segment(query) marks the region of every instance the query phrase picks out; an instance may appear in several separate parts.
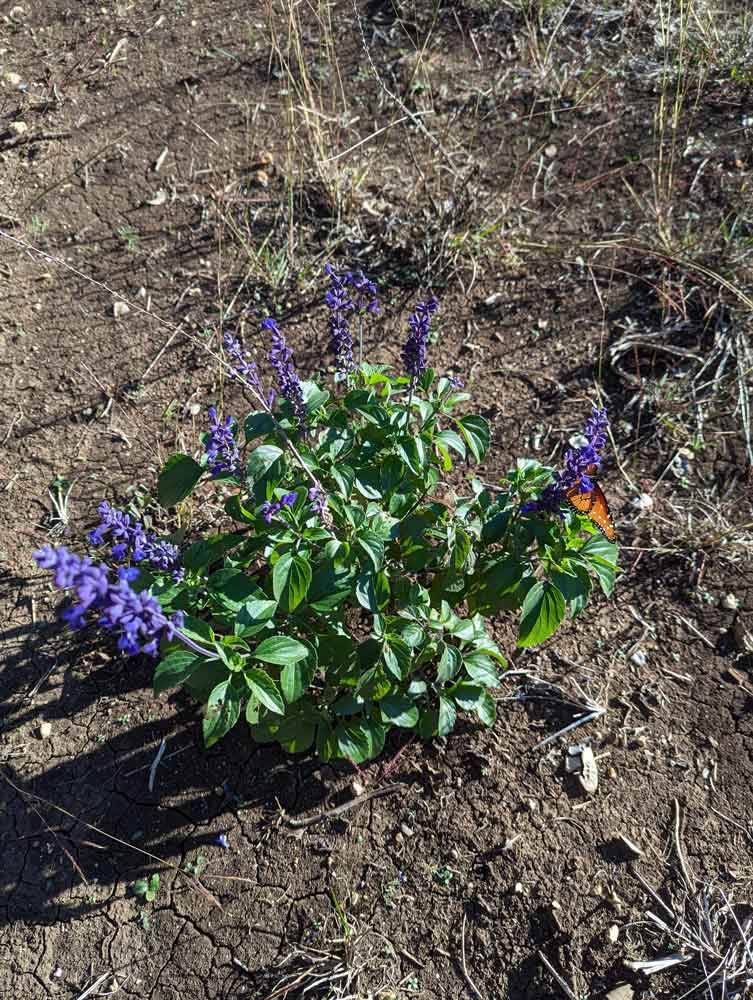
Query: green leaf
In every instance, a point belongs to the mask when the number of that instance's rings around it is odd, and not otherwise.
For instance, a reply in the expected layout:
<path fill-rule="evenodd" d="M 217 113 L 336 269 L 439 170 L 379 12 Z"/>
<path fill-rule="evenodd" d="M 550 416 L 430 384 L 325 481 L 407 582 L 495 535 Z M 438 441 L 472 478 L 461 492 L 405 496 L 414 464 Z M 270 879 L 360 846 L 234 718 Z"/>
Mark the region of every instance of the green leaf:
<path fill-rule="evenodd" d="M 434 444 L 441 444 L 446 448 L 452 449 L 465 459 L 466 455 L 466 446 L 461 436 L 454 431 L 450 430 L 443 430 L 434 437 Z"/>
<path fill-rule="evenodd" d="M 379 706 L 382 718 L 385 723 L 404 728 L 413 728 L 417 725 L 419 717 L 419 711 L 411 699 L 404 695 L 392 695 L 382 699 Z"/>
<path fill-rule="evenodd" d="M 386 668 L 399 682 L 410 673 L 412 658 L 411 647 L 402 639 L 391 635 L 385 643 L 382 650 L 382 655 Z"/>
<path fill-rule="evenodd" d="M 442 643 L 442 652 L 437 669 L 437 679 L 442 683 L 446 683 L 454 678 L 461 666 L 462 660 L 460 652 L 457 647 Z"/>
<path fill-rule="evenodd" d="M 231 568 L 219 570 L 211 576 L 207 582 L 207 588 L 212 597 L 233 613 L 238 613 L 251 596 L 258 596 L 263 593 L 258 586 L 249 576 L 239 570 Z"/>
<path fill-rule="evenodd" d="M 488 726 L 492 726 L 496 718 L 496 706 L 494 701 L 488 693 L 480 686 L 462 682 L 454 687 L 451 692 L 458 706 L 462 709 L 468 711 L 475 711 L 481 722 Z"/>
<path fill-rule="evenodd" d="M 457 716 L 457 712 L 454 704 L 452 700 L 444 695 L 440 695 L 439 708 L 437 726 L 437 735 L 442 736 L 446 736 L 451 732 L 455 725 Z"/>
<path fill-rule="evenodd" d="M 528 592 L 523 603 L 522 610 L 523 616 L 519 627 L 518 646 L 525 647 L 537 645 L 552 635 L 564 618 L 566 609 L 564 596 L 558 588 L 549 582 L 537 582 Z"/>
<path fill-rule="evenodd" d="M 216 659 L 203 661 L 197 667 L 184 682 L 185 689 L 200 703 L 206 703 L 213 689 L 221 682 L 228 679 L 229 673 L 228 668 Z"/>
<path fill-rule="evenodd" d="M 381 753 L 384 747 L 386 732 L 385 727 L 379 722 L 370 718 L 360 720 L 359 727 L 365 738 L 367 749 L 365 760 L 373 759 Z"/>
<path fill-rule="evenodd" d="M 273 432 L 276 427 L 275 421 L 271 414 L 265 411 L 258 411 L 248 415 L 244 423 L 244 429 L 246 441 L 249 442 L 260 436 L 264 436 Z"/>
<path fill-rule="evenodd" d="M 343 499 L 347 500 L 350 496 L 352 492 L 355 480 L 355 472 L 350 466 L 343 464 L 333 465 L 330 474 L 337 484 Z"/>
<path fill-rule="evenodd" d="M 316 723 L 308 719 L 300 717 L 293 717 L 284 721 L 277 733 L 277 738 L 284 749 L 290 753 L 300 753 L 308 750 L 314 741 L 316 730 Z"/>
<path fill-rule="evenodd" d="M 179 686 L 204 662 L 203 658 L 188 650 L 179 650 L 170 653 L 160 661 L 155 670 L 153 681 L 154 694 L 157 694 L 170 688 Z"/>
<path fill-rule="evenodd" d="M 283 454 L 283 450 L 274 445 L 260 445 L 251 452 L 247 466 L 247 474 L 250 480 L 255 481 L 264 477 L 274 464 Z"/>
<path fill-rule="evenodd" d="M 215 636 L 212 627 L 202 620 L 186 614 L 182 625 L 180 631 L 195 641 L 202 645 L 213 645 Z"/>
<path fill-rule="evenodd" d="M 225 533 L 212 535 L 191 545 L 184 554 L 182 558 L 182 564 L 186 569 L 197 571 L 217 562 L 225 554 L 243 542 L 247 536 L 240 533 Z"/>
<path fill-rule="evenodd" d="M 238 689 L 228 679 L 218 684 L 212 691 L 208 699 L 202 726 L 205 747 L 209 748 L 228 732 L 236 723 L 240 715 L 240 698 Z"/>
<path fill-rule="evenodd" d="M 577 565 L 572 567 L 572 573 L 554 571 L 550 574 L 552 581 L 562 593 L 574 618 L 586 605 L 592 589 L 592 583 L 589 574 L 584 566 Z"/>
<path fill-rule="evenodd" d="M 238 611 L 234 627 L 235 636 L 249 637 L 267 628 L 277 609 L 277 602 L 273 600 L 257 598 L 253 598 L 245 603 Z"/>
<path fill-rule="evenodd" d="M 273 593 L 283 610 L 291 612 L 299 605 L 306 595 L 312 579 L 312 570 L 308 561 L 301 556 L 286 553 L 275 564 L 273 572 Z"/>
<path fill-rule="evenodd" d="M 396 446 L 398 452 L 410 469 L 415 475 L 420 476 L 426 464 L 427 458 L 426 450 L 422 438 L 418 437 L 407 437 L 399 439 Z"/>
<path fill-rule="evenodd" d="M 352 722 L 347 723 L 341 722 L 335 728 L 334 736 L 340 756 L 351 759 L 356 763 L 360 763 L 368 759 L 370 746 L 368 737 L 356 723 Z"/>
<path fill-rule="evenodd" d="M 467 560 L 472 547 L 472 540 L 469 534 L 462 529 L 458 527 L 455 531 L 454 541 L 451 552 L 451 563 L 452 567 L 459 570 L 463 567 Z"/>
<path fill-rule="evenodd" d="M 462 418 L 455 418 L 455 422 L 468 448 L 477 462 L 481 462 L 489 447 L 491 438 L 489 424 L 483 417 L 476 415 L 469 415 Z"/>
<path fill-rule="evenodd" d="M 302 642 L 287 636 L 277 635 L 265 639 L 256 646 L 252 653 L 253 658 L 269 663 L 284 666 L 304 660 L 309 656 L 309 650 Z"/>
<path fill-rule="evenodd" d="M 334 730 L 329 723 L 325 721 L 321 721 L 317 727 L 316 738 L 316 751 L 317 755 L 322 761 L 327 762 L 337 755 L 338 751 L 338 745 Z"/>
<path fill-rule="evenodd" d="M 362 529 L 358 536 L 357 542 L 360 547 L 366 554 L 371 561 L 375 572 L 377 572 L 381 569 L 384 558 L 384 543 L 381 537 L 375 532 L 368 529 Z"/>
<path fill-rule="evenodd" d="M 312 682 L 315 672 L 315 667 L 307 660 L 298 660 L 283 667 L 280 678 L 282 692 L 286 702 L 290 704 L 299 700 Z"/>
<path fill-rule="evenodd" d="M 255 522 L 256 516 L 254 512 L 243 505 L 240 494 L 236 494 L 231 496 L 225 501 L 224 510 L 233 520 L 248 524 Z"/>
<path fill-rule="evenodd" d="M 168 508 L 176 505 L 190 494 L 203 475 L 205 470 L 194 459 L 187 455 L 180 453 L 170 457 L 163 467 L 158 478 L 157 491 L 158 499 L 162 506 Z"/>
<path fill-rule="evenodd" d="M 389 580 L 384 572 L 374 574 L 371 570 L 357 576 L 355 590 L 357 599 L 360 605 L 370 612 L 375 614 L 389 602 L 390 595 Z"/>
<path fill-rule="evenodd" d="M 612 595 L 616 575 L 618 547 L 599 534 L 591 537 L 585 545 L 580 550 L 580 556 L 586 559 L 597 575 L 603 592 L 608 598 Z"/>
<path fill-rule="evenodd" d="M 285 704 L 276 685 L 271 677 L 265 671 L 258 668 L 249 667 L 245 669 L 244 675 L 250 689 L 257 700 L 272 712 L 283 716 L 285 710 Z"/>
<path fill-rule="evenodd" d="M 378 470 L 373 469 L 368 471 L 359 471 L 355 479 L 355 487 L 360 494 L 367 499 L 380 500 L 382 496 L 380 488 L 381 485 Z"/>
<path fill-rule="evenodd" d="M 471 678 L 478 683 L 486 687 L 497 687 L 499 684 L 499 679 L 496 668 L 492 660 L 484 652 L 474 651 L 464 656 L 463 663 L 466 671 Z"/>

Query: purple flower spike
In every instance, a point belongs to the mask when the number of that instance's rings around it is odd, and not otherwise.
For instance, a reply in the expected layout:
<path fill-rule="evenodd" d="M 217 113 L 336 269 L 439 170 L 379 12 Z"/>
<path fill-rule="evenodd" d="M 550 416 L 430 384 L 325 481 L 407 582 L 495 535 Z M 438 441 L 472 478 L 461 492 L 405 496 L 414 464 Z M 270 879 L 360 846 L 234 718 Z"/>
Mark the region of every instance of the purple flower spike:
<path fill-rule="evenodd" d="M 319 487 L 315 486 L 308 490 L 308 499 L 311 510 L 319 516 L 323 515 L 327 507 L 327 498 L 325 493 Z"/>
<path fill-rule="evenodd" d="M 179 569 L 180 559 L 180 552 L 177 546 L 166 541 L 157 541 L 154 533 L 147 533 L 143 525 L 138 519 L 112 507 L 106 502 L 102 502 L 98 509 L 102 522 L 89 533 L 89 542 L 95 546 L 103 545 L 106 538 L 115 543 L 111 548 L 111 557 L 119 562 L 129 558 L 132 563 L 147 561 L 157 569 L 166 572 L 172 570 L 177 583 L 184 571 Z"/>
<path fill-rule="evenodd" d="M 269 358 L 277 376 L 279 392 L 291 405 L 297 421 L 302 424 L 305 420 L 306 412 L 301 384 L 292 361 L 292 352 L 289 348 L 275 321 L 271 317 L 261 321 L 261 329 L 271 331 L 272 341 Z"/>
<path fill-rule="evenodd" d="M 328 263 L 324 269 L 331 281 L 331 289 L 326 293 L 325 301 L 331 312 L 329 321 L 330 349 L 334 355 L 338 374 L 343 375 L 353 370 L 354 366 L 352 334 L 349 327 L 348 314 L 354 310 L 355 306 L 348 293 L 347 286 L 347 274 L 340 277 Z"/>
<path fill-rule="evenodd" d="M 210 434 L 205 444 L 205 449 L 208 460 L 208 468 L 212 476 L 216 477 L 227 474 L 233 476 L 237 475 L 240 469 L 240 456 L 233 433 L 234 421 L 228 415 L 223 422 L 218 419 L 216 408 L 212 406 L 208 410 L 210 421 Z"/>
<path fill-rule="evenodd" d="M 355 273 L 348 271 L 339 275 L 331 265 L 327 264 L 324 269 L 331 282 L 330 290 L 325 294 L 325 301 L 331 312 L 329 322 L 330 348 L 335 357 L 338 375 L 346 375 L 354 369 L 355 365 L 353 357 L 353 339 L 349 324 L 349 314 L 379 313 L 379 305 L 376 284 L 369 280 L 362 271 Z"/>
<path fill-rule="evenodd" d="M 437 310 L 439 304 L 437 298 L 433 297 L 424 303 L 418 302 L 413 313 L 409 318 L 409 334 L 402 353 L 403 363 L 407 372 L 411 377 L 411 388 L 413 388 L 426 370 L 427 364 L 427 347 L 430 323 L 433 315 Z"/>
<path fill-rule="evenodd" d="M 100 612 L 99 624 L 112 631 L 118 636 L 118 647 L 128 655 L 140 653 L 156 656 L 162 639 L 169 641 L 175 636 L 175 629 L 183 624 L 183 615 L 179 611 L 169 619 L 164 613 L 158 601 L 146 591 L 138 593 L 132 589 L 131 582 L 137 571 L 132 568 L 120 568 L 117 581 L 112 583 L 106 566 L 75 555 L 64 546 L 54 549 L 48 545 L 32 554 L 40 568 L 53 569 L 55 585 L 65 589 L 74 588 L 79 603 L 64 611 L 62 617 L 73 628 L 79 628 L 86 624 L 86 616 L 89 611 Z"/>
<path fill-rule="evenodd" d="M 607 441 L 607 431 L 609 424 L 606 409 L 593 407 L 591 415 L 584 429 L 585 444 L 576 449 L 569 449 L 565 455 L 565 468 L 555 474 L 554 482 L 545 488 L 538 500 L 527 502 L 521 509 L 522 513 L 536 512 L 559 513 L 568 491 L 578 484 L 579 492 L 584 493 L 593 490 L 593 481 L 587 472 L 590 467 L 599 468 L 602 460 L 601 453 Z"/>
<path fill-rule="evenodd" d="M 248 360 L 251 354 L 243 349 L 238 339 L 226 331 L 223 336 L 223 347 L 231 363 L 230 377 L 235 378 L 242 377 L 246 379 L 257 389 L 261 392 L 261 386 L 255 362 Z"/>
<path fill-rule="evenodd" d="M 223 833 L 216 836 L 213 842 L 215 845 L 220 847 L 224 849 L 229 849 L 230 845 L 227 835 Z"/>

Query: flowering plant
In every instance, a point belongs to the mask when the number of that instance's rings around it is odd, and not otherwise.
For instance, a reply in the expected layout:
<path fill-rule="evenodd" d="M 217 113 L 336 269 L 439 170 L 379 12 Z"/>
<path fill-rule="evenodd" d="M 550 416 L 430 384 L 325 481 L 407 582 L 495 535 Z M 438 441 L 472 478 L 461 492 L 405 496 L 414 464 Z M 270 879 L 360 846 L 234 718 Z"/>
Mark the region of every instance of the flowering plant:
<path fill-rule="evenodd" d="M 254 738 L 300 752 L 314 746 L 321 758 L 346 757 L 358 763 L 380 754 L 389 729 L 417 730 L 424 739 L 451 732 L 459 710 L 474 713 L 487 726 L 495 720 L 492 690 L 507 662 L 487 630 L 487 621 L 501 612 L 519 613 L 518 645 L 531 647 L 552 635 L 569 610 L 574 617 L 587 603 L 595 579 L 608 596 L 616 578 L 616 548 L 566 502 L 568 488 L 588 489 L 605 442 L 606 414 L 594 410 L 583 445 L 567 454 L 565 471 L 557 473 L 533 460 L 519 460 L 500 485 L 489 485 L 468 473 L 461 495 L 436 495 L 456 461 L 482 463 L 490 444 L 490 429 L 483 417 L 458 412 L 470 398 L 457 379 L 438 375 L 427 366 L 427 338 L 438 307 L 435 298 L 418 304 L 409 321 L 401 372 L 357 359 L 351 327 L 378 313 L 377 289 L 364 275 L 328 269 L 331 348 L 338 371 L 332 391 L 298 377 L 291 350 L 274 320 L 263 320 L 262 333 L 269 338 L 277 391 L 265 392 L 255 365 L 232 334 L 224 336 L 225 365 L 255 404 L 242 423 L 211 408 L 201 456 L 172 455 L 160 473 L 156 494 L 163 507 L 182 511 L 208 492 L 221 491 L 226 521 L 218 531 L 178 549 L 175 538 L 158 540 L 131 516 L 101 505 L 102 524 L 89 535 L 94 547 L 111 546 L 105 564 L 48 547 L 34 554 L 40 566 L 55 570 L 55 585 L 74 589 L 80 603 L 64 613 L 71 626 L 81 626 L 94 611 L 100 624 L 115 631 L 122 651 L 160 655 L 153 680 L 156 693 L 182 685 L 205 705 L 204 744 L 213 745 L 244 716 Z"/>

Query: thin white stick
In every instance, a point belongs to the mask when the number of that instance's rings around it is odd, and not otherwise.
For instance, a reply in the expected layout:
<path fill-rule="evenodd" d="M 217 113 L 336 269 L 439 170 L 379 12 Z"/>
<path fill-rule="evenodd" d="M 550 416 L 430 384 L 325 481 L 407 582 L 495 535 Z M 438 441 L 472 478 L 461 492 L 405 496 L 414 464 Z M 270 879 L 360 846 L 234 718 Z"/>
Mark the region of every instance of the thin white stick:
<path fill-rule="evenodd" d="M 166 748 L 166 739 L 163 738 L 153 761 L 150 767 L 148 783 L 148 789 L 150 793 L 153 791 L 156 773 L 158 767 Z"/>

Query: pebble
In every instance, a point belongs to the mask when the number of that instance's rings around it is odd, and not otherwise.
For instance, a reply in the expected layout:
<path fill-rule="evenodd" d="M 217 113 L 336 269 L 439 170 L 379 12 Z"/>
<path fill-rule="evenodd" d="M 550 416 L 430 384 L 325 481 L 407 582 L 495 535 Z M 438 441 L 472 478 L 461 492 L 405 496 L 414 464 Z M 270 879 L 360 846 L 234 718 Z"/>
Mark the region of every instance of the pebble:
<path fill-rule="evenodd" d="M 556 145 L 553 144 L 546 147 L 544 151 L 547 157 L 552 158 L 556 156 L 558 150 Z"/>
<path fill-rule="evenodd" d="M 414 836 L 414 831 L 411 827 L 404 823 L 401 822 L 400 829 L 404 836 L 409 838 Z"/>
<path fill-rule="evenodd" d="M 20 75 L 12 71 L 7 71 L 3 78 L 8 85 L 14 88 L 18 88 L 22 84 L 22 79 Z"/>
<path fill-rule="evenodd" d="M 41 723 L 39 729 L 41 739 L 46 739 L 50 737 L 52 733 L 52 726 L 50 722 L 45 721 Z"/>
<path fill-rule="evenodd" d="M 362 795 L 364 791 L 364 786 L 358 780 L 354 780 L 351 786 L 354 797 L 358 797 Z"/>
<path fill-rule="evenodd" d="M 723 598 L 721 602 L 723 607 L 729 610 L 738 610 L 740 606 L 740 601 L 734 593 L 727 593 Z"/>
<path fill-rule="evenodd" d="M 126 302 L 119 300 L 112 305 L 112 313 L 115 319 L 121 318 L 129 314 L 130 309 Z"/>
<path fill-rule="evenodd" d="M 616 943 L 619 937 L 619 925 L 614 924 L 609 927 L 608 932 L 608 938 L 611 943 Z"/>
<path fill-rule="evenodd" d="M 632 499 L 631 504 L 633 507 L 642 512 L 652 511 L 654 504 L 654 499 L 650 494 L 642 493 L 639 496 Z"/>
<path fill-rule="evenodd" d="M 20 120 L 9 123 L 8 130 L 18 136 L 23 135 L 27 133 L 29 128 L 26 122 Z"/>
<path fill-rule="evenodd" d="M 604 995 L 604 1000 L 633 1000 L 635 993 L 633 987 L 627 983 L 620 983 Z"/>
<path fill-rule="evenodd" d="M 642 648 L 638 648 L 631 654 L 630 658 L 631 662 L 637 666 L 642 668 L 648 663 L 648 655 Z"/>

